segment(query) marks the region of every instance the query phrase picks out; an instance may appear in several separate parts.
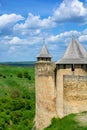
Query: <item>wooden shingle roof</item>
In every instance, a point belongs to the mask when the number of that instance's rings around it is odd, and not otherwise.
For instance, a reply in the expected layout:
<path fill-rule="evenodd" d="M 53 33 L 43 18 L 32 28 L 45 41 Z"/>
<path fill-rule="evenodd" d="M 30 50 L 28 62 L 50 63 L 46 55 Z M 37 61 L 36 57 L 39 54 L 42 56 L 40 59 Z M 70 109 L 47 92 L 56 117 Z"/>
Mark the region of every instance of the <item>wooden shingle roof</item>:
<path fill-rule="evenodd" d="M 57 62 L 55 63 L 60 64 L 87 64 L 87 52 L 82 45 L 73 38 L 72 39 L 65 52 L 62 58 Z"/>
<path fill-rule="evenodd" d="M 51 58 L 51 55 L 50 55 L 45 43 L 44 43 L 41 50 L 39 56 L 38 54 L 37 58 Z"/>

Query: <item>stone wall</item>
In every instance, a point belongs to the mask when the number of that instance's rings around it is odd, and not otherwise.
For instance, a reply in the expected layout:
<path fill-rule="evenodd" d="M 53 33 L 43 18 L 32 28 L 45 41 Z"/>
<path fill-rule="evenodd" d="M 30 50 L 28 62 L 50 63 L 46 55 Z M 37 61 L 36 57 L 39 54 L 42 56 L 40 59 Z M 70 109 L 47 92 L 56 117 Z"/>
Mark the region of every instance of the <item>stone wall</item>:
<path fill-rule="evenodd" d="M 37 64 L 36 62 L 35 71 L 35 78 L 36 94 L 36 129 L 39 130 L 43 130 L 43 128 L 47 127 L 50 123 L 52 118 L 56 115 L 56 108 L 55 104 L 56 106 L 55 100 L 56 102 L 55 97 L 56 99 L 55 94 L 55 64 L 54 64 L 51 62 L 38 62 Z"/>
<path fill-rule="evenodd" d="M 56 116 L 60 117 L 64 117 L 66 115 L 70 113 L 75 113 L 87 110 L 87 65 L 74 65 L 74 71 L 72 71 L 72 65 L 59 65 L 55 66 L 55 64 L 49 61 L 40 61 L 36 63 L 35 68 L 35 79 L 36 97 L 36 130 L 42 130 L 46 127 L 51 123 L 51 119 Z"/>
<path fill-rule="evenodd" d="M 72 75 L 72 76 L 67 75 L 63 77 L 63 82 L 64 80 L 63 85 L 64 83 L 63 98 L 63 110 L 64 116 L 69 114 L 72 113 L 76 113 L 84 111 L 87 111 L 87 76 L 84 75 L 83 77 L 83 75 L 77 76 Z"/>
<path fill-rule="evenodd" d="M 64 106 L 66 106 L 66 102 L 65 102 L 66 100 L 64 99 L 68 93 L 67 91 L 68 88 L 69 90 L 69 87 L 67 87 L 67 89 L 65 89 L 66 87 L 64 89 L 64 85 L 63 80 L 64 82 L 63 77 L 65 75 L 71 76 L 70 75 L 78 76 L 82 75 L 83 77 L 83 75 L 87 76 L 87 72 L 86 67 L 82 68 L 81 69 L 81 65 L 75 65 L 75 69 L 76 70 L 72 71 L 72 66 L 70 65 L 66 65 L 66 68 L 64 68 L 64 65 L 59 65 L 58 67 L 57 65 L 57 70 L 56 83 L 57 81 L 56 86 L 56 90 L 57 88 L 56 93 L 56 100 L 57 114 L 58 117 L 64 117 L 67 113 L 78 112 L 82 110 L 82 109 L 79 104 L 79 110 L 77 111 L 75 106 L 75 110 L 73 112 L 70 106 L 70 108 L 66 107 Z M 68 86 L 71 86 L 71 85 L 76 87 L 77 90 L 77 86 L 78 86 L 76 82 L 73 83 L 71 80 L 72 84 L 68 84 Z M 82 84 L 83 87 L 83 85 L 85 86 L 87 85 L 87 84 L 86 84 L 82 82 L 79 84 Z M 73 93 L 73 90 L 70 92 Z M 69 94 L 67 97 L 68 99 Z M 67 105 L 69 106 L 68 102 Z M 78 91 L 76 90 L 75 90 L 76 92 Z M 86 105 L 85 103 L 84 105 Z M 81 88 L 81 85 L 80 86 Z M 86 91 L 86 88 L 85 89 Z"/>

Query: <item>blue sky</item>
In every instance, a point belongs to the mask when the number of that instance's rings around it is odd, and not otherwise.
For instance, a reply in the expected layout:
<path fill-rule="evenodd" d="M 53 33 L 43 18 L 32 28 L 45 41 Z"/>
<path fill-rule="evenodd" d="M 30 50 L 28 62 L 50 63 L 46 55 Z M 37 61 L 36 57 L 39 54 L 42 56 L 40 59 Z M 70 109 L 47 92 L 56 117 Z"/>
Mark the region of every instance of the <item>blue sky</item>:
<path fill-rule="evenodd" d="M 35 61 L 38 54 L 43 44 L 43 40 L 45 37 L 45 42 L 50 53 L 53 57 L 53 60 L 56 61 L 60 58 L 61 58 L 67 46 L 70 42 L 72 35 L 87 49 L 87 0 L 46 0 L 48 1 L 40 0 L 0 0 L 0 60 L 1 62 L 8 61 Z"/>

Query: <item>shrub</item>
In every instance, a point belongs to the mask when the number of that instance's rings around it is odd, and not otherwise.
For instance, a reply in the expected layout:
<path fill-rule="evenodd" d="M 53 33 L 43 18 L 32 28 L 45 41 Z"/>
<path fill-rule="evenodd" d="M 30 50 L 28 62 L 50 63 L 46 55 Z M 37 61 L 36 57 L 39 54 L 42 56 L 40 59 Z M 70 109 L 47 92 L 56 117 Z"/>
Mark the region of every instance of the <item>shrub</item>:
<path fill-rule="evenodd" d="M 10 76 L 11 77 L 13 77 L 12 73 Z"/>
<path fill-rule="evenodd" d="M 3 78 L 6 78 L 6 76 L 3 76 Z"/>
<path fill-rule="evenodd" d="M 24 78 L 28 78 L 29 75 L 28 72 L 24 72 Z"/>
<path fill-rule="evenodd" d="M 14 89 L 16 90 L 13 90 L 11 94 L 11 98 L 16 98 L 20 97 L 20 91 L 18 89 Z"/>
<path fill-rule="evenodd" d="M 0 77 L 4 76 L 2 75 L 4 74 L 0 73 Z"/>
<path fill-rule="evenodd" d="M 28 79 L 31 80 L 31 76 L 29 75 Z"/>
<path fill-rule="evenodd" d="M 11 114 L 11 119 L 14 124 L 18 124 L 20 122 L 22 115 L 22 113 L 15 111 Z"/>
<path fill-rule="evenodd" d="M 31 76 L 27 73 L 29 72 L 24 72 L 24 78 L 26 78 L 30 80 L 31 80 Z"/>
<path fill-rule="evenodd" d="M 25 108 L 25 101 L 21 99 L 15 99 L 17 100 L 13 100 L 11 104 L 12 106 L 13 111 L 23 109 L 21 108 Z"/>
<path fill-rule="evenodd" d="M 20 71 L 17 75 L 17 77 L 22 78 L 23 78 L 23 75 Z"/>

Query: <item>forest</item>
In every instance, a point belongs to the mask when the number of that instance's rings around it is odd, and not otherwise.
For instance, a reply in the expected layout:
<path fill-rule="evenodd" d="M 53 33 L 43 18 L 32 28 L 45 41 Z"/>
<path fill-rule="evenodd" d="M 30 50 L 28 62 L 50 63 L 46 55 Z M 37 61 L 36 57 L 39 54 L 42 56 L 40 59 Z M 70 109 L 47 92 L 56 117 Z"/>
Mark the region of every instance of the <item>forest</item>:
<path fill-rule="evenodd" d="M 31 130 L 34 125 L 35 111 L 35 90 L 34 81 L 35 83 L 34 74 L 34 67 L 24 67 L 16 66 L 0 65 L 0 130 Z"/>

